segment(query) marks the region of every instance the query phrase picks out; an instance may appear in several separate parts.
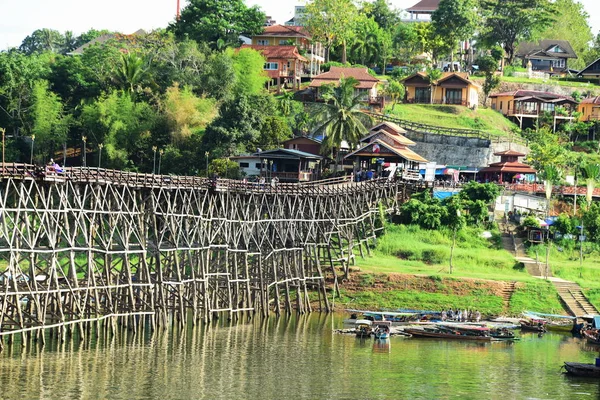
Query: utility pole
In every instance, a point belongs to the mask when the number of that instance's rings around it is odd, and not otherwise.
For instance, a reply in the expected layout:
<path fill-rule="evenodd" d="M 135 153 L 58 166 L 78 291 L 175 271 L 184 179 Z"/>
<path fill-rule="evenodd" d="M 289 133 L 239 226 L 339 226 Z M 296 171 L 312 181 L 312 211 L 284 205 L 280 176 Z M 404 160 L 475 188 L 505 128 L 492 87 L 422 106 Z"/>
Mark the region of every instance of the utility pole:
<path fill-rule="evenodd" d="M 180 0 L 177 0 L 177 5 L 176 16 L 176 20 L 179 21 L 180 17 Z"/>

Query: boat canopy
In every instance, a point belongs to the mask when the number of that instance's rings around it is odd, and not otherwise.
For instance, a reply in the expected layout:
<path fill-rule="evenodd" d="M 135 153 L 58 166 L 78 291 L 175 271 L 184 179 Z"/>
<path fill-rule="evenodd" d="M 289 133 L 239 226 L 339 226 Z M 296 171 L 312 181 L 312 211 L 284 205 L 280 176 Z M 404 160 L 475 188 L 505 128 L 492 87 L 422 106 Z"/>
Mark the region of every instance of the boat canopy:
<path fill-rule="evenodd" d="M 361 314 L 367 316 L 409 316 L 417 314 L 418 313 L 408 312 L 402 312 L 380 311 L 370 311 L 354 309 L 346 309 L 347 312 Z"/>
<path fill-rule="evenodd" d="M 358 319 L 360 320 L 356 320 L 355 325 L 372 325 L 373 322 L 370 320 L 362 319 Z"/>
<path fill-rule="evenodd" d="M 578 318 L 575 318 L 577 317 L 552 314 L 548 314 L 529 311 L 524 311 L 522 315 L 535 318 L 548 318 L 567 319 L 574 320 Z"/>

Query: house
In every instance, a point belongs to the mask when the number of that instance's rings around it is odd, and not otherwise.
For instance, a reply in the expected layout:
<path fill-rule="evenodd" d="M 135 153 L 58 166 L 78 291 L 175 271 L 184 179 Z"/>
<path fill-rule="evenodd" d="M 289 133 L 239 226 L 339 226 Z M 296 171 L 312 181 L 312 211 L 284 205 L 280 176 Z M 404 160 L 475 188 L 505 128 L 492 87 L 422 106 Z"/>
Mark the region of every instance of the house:
<path fill-rule="evenodd" d="M 552 93 L 537 91 L 518 90 L 512 92 L 496 93 L 489 96 L 491 100 L 491 107 L 504 115 L 513 119 L 520 125 L 521 129 L 526 125 L 534 126 L 537 119 L 545 113 L 548 113 L 553 119 L 554 131 L 556 128 L 556 124 L 560 122 L 574 120 L 573 112 L 576 111 L 577 103 L 573 98 Z"/>
<path fill-rule="evenodd" d="M 324 85 L 330 85 L 339 86 L 339 82 L 341 78 L 346 78 L 353 77 L 359 82 L 355 89 L 357 95 L 361 94 L 361 100 L 369 105 L 375 105 L 383 108 L 383 96 L 379 96 L 378 89 L 379 79 L 369 74 L 367 67 L 360 68 L 346 67 L 332 67 L 329 71 L 321 74 L 314 77 L 309 86 L 312 91 L 308 100 L 313 101 L 317 101 L 321 99 L 321 92 L 320 88 Z"/>
<path fill-rule="evenodd" d="M 102 45 L 110 41 L 121 43 L 126 47 L 130 44 L 136 41 L 136 38 L 142 36 L 146 35 L 148 33 L 141 29 L 129 35 L 126 35 L 118 33 L 110 33 L 101 35 L 86 43 L 66 54 L 72 56 L 81 55 L 84 53 L 85 49 L 91 46 L 96 45 Z"/>
<path fill-rule="evenodd" d="M 417 144 L 404 136 L 405 130 L 397 125 L 387 121 L 374 126 L 360 141 L 358 149 L 345 156 L 345 159 L 354 161 L 358 168 L 358 171 L 375 171 L 379 177 L 385 168 L 391 168 L 392 170 L 401 172 L 403 179 L 409 179 L 416 180 L 420 179 L 419 170 L 419 164 L 428 161 L 408 147 Z"/>
<path fill-rule="evenodd" d="M 290 182 L 307 181 L 312 180 L 315 176 L 315 172 L 323 157 L 297 150 L 279 148 L 281 149 L 270 150 L 257 152 L 251 155 L 232 157 L 230 158 L 239 164 L 242 172 L 249 176 L 261 176 L 270 179 L 276 177 L 282 182 Z"/>
<path fill-rule="evenodd" d="M 594 97 L 586 98 L 579 103 L 577 110 L 579 112 L 582 114 L 580 118 L 581 121 L 595 121 L 600 120 L 600 96 L 596 96 Z"/>
<path fill-rule="evenodd" d="M 600 79 L 600 58 L 599 58 L 584 68 L 583 70 L 579 71 L 578 76 L 581 77 L 589 79 Z"/>
<path fill-rule="evenodd" d="M 242 45 L 240 49 L 250 48 L 259 52 L 265 57 L 266 61 L 264 65 L 264 70 L 271 80 L 268 82 L 269 88 L 273 85 L 277 87 L 280 92 L 282 85 L 291 84 L 292 88 L 299 88 L 302 76 L 309 61 L 298 53 L 298 48 L 292 45 L 278 46 L 248 45 Z"/>
<path fill-rule="evenodd" d="M 479 95 L 480 85 L 471 80 L 467 73 L 451 72 L 446 72 L 442 74 L 441 78 L 431 84 L 427 74 L 421 71 L 406 78 L 402 81 L 406 89 L 406 98 L 408 103 L 423 103 L 463 105 L 472 108 L 477 107 L 479 103 Z"/>
<path fill-rule="evenodd" d="M 510 183 L 517 179 L 523 179 L 527 177 L 527 181 L 534 181 L 537 171 L 526 164 L 520 162 L 518 158 L 526 156 L 525 154 L 512 150 L 505 150 L 507 151 L 497 152 L 493 154 L 500 157 L 500 162 L 490 164 L 488 167 L 483 168 L 479 171 L 480 179 L 489 182 L 496 182 L 501 184 L 506 182 Z"/>
<path fill-rule="evenodd" d="M 292 45 L 297 47 L 299 54 L 308 59 L 308 65 L 301 72 L 301 77 L 311 77 L 320 73 L 320 67 L 325 61 L 325 50 L 321 43 L 312 41 L 312 37 L 303 26 L 285 26 L 275 25 L 265 27 L 262 33 L 251 37 L 251 44 L 259 46 L 287 46 Z"/>
<path fill-rule="evenodd" d="M 282 143 L 284 148 L 288 149 L 297 150 L 307 153 L 317 155 L 321 155 L 321 145 L 322 141 L 320 138 L 316 138 L 305 136 L 298 136 L 287 140 Z"/>
<path fill-rule="evenodd" d="M 578 58 L 575 52 L 569 42 L 565 40 L 541 40 L 538 42 L 524 42 L 519 45 L 515 55 L 523 60 L 523 67 L 527 67 L 529 62 L 533 71 L 540 71 L 555 74 L 566 74 L 568 70 L 568 60 Z"/>
<path fill-rule="evenodd" d="M 438 8 L 441 0 L 421 0 L 416 4 L 409 8 L 405 10 L 410 16 L 409 22 L 427 22 L 431 21 L 431 16 Z"/>

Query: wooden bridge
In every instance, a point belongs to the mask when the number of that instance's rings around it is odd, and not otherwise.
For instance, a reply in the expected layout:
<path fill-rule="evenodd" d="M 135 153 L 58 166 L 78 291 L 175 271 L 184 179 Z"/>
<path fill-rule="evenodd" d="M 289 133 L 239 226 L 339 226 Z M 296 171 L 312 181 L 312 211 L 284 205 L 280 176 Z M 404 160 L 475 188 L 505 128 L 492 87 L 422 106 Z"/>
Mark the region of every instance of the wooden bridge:
<path fill-rule="evenodd" d="M 135 330 L 143 319 L 154 327 L 166 326 L 171 317 L 183 324 L 190 311 L 194 321 L 208 321 L 219 312 L 226 312 L 229 318 L 290 311 L 294 307 L 300 312 L 311 311 L 310 291 L 322 310 L 330 310 L 326 279 L 337 285 L 338 275 L 346 273 L 355 256 L 368 253 L 378 231 L 383 230 L 383 214 L 391 212 L 409 195 L 410 186 L 383 179 L 357 183 L 260 185 L 228 180 L 211 181 L 206 178 L 147 174 L 92 168 L 67 168 L 61 172 L 36 168 L 30 165 L 10 164 L 0 169 L 0 343 L 3 336 L 19 334 L 44 340 L 44 329 L 52 329 L 60 338 L 75 328 L 82 336 L 93 325 L 106 318 L 114 328 L 117 322 Z"/>

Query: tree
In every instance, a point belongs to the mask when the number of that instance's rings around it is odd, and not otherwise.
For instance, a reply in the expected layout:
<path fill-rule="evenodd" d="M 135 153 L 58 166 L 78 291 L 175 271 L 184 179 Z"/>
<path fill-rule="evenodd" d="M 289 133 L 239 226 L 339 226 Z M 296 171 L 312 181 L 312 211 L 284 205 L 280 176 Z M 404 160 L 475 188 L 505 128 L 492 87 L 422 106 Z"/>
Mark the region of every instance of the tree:
<path fill-rule="evenodd" d="M 352 30 L 355 26 L 355 22 L 358 15 L 358 11 L 353 0 L 313 0 L 306 5 L 306 25 L 314 40 L 324 43 L 327 52 L 325 61 L 329 61 L 329 54 L 332 46 L 337 45 L 342 47 L 341 63 L 346 63 L 346 47 L 348 42 L 352 36 Z"/>
<path fill-rule="evenodd" d="M 214 174 L 222 178 L 233 179 L 240 179 L 242 174 L 240 168 L 239 164 L 227 158 L 218 158 L 211 161 L 208 167 L 208 175 L 210 176 Z"/>
<path fill-rule="evenodd" d="M 64 37 L 58 31 L 45 28 L 36 30 L 24 39 L 19 48 L 23 52 L 28 55 L 47 51 L 54 52 L 59 52 L 64 44 Z"/>
<path fill-rule="evenodd" d="M 441 0 L 438 9 L 432 14 L 432 21 L 436 34 L 443 39 L 450 49 L 451 71 L 454 71 L 454 54 L 459 42 L 469 39 L 476 29 L 478 21 L 478 15 L 476 11 L 476 0 Z"/>
<path fill-rule="evenodd" d="M 42 149 L 41 153 L 45 156 L 50 157 L 58 147 L 63 145 L 66 141 L 71 120 L 70 116 L 66 115 L 63 110 L 63 105 L 59 97 L 49 90 L 47 81 L 40 80 L 35 82 L 33 86 L 33 103 L 31 113 L 31 134 L 35 135 L 36 139 L 37 148 Z M 45 157 L 41 160 L 45 162 Z"/>
<path fill-rule="evenodd" d="M 400 15 L 397 9 L 393 8 L 387 0 L 376 0 L 372 3 L 365 3 L 361 11 L 368 17 L 373 19 L 383 31 L 392 31 L 395 26 L 400 22 Z"/>
<path fill-rule="evenodd" d="M 248 48 L 244 48 L 237 51 L 230 49 L 226 52 L 233 60 L 233 68 L 235 72 L 236 79 L 233 88 L 234 95 L 248 95 L 257 94 L 264 91 L 265 85 L 269 79 L 264 70 L 264 64 L 266 60 L 262 54 L 255 50 Z"/>
<path fill-rule="evenodd" d="M 291 114 L 294 94 L 294 92 L 285 90 L 283 90 L 279 99 L 279 109 L 282 115 L 287 116 Z"/>
<path fill-rule="evenodd" d="M 121 59 L 115 70 L 115 80 L 119 88 L 131 94 L 141 91 L 142 85 L 148 74 L 148 67 L 144 59 L 136 54 L 128 53 L 126 54 L 122 54 Z"/>
<path fill-rule="evenodd" d="M 463 207 L 460 200 L 459 196 L 452 196 L 446 205 L 447 209 L 447 218 L 446 225 L 452 229 L 453 233 L 449 262 L 449 273 L 452 274 L 453 270 L 453 255 L 456 244 L 456 238 L 457 232 L 464 228 L 466 225 L 466 220 L 464 216 Z"/>
<path fill-rule="evenodd" d="M 480 39 L 484 45 L 491 47 L 495 45 L 502 45 L 506 53 L 509 65 L 513 62 L 517 44 L 522 41 L 532 40 L 543 30 L 553 22 L 556 11 L 554 4 L 549 0 L 480 0 L 480 6 L 485 20 L 480 35 Z"/>
<path fill-rule="evenodd" d="M 405 94 L 405 88 L 403 84 L 394 79 L 388 79 L 388 85 L 385 91 L 389 95 L 392 100 L 392 110 L 394 110 L 396 104 L 404 98 Z"/>
<path fill-rule="evenodd" d="M 441 78 L 442 74 L 441 70 L 434 68 L 427 68 L 427 78 L 429 82 L 431 89 L 431 104 L 433 104 L 433 102 L 437 88 L 436 84 L 439 79 Z"/>
<path fill-rule="evenodd" d="M 565 165 L 567 161 L 567 140 L 559 134 L 552 132 L 548 127 L 543 127 L 536 131 L 528 130 L 526 136 L 529 142 L 530 152 L 527 157 L 530 164 L 538 170 L 543 170 L 550 165 Z"/>
<path fill-rule="evenodd" d="M 181 146 L 192 134 L 197 133 L 205 128 L 216 116 L 218 110 L 215 100 L 207 98 L 200 98 L 195 96 L 189 88 L 180 89 L 178 84 L 174 84 L 173 86 L 167 89 L 162 106 L 163 112 L 168 121 L 172 144 Z"/>
<path fill-rule="evenodd" d="M 239 42 L 239 36 L 243 34 L 250 36 L 257 35 L 263 31 L 265 15 L 257 6 L 247 7 L 243 0 L 231 0 L 227 1 L 217 0 L 190 0 L 188 5 L 182 9 L 179 19 L 169 25 L 168 29 L 174 33 L 179 40 L 188 38 L 199 43 L 206 42 L 214 49 L 221 49 L 225 46 L 231 45 L 238 46 Z"/>
<path fill-rule="evenodd" d="M 391 39 L 394 52 L 397 58 L 405 62 L 409 62 L 416 56 L 425 51 L 425 45 L 423 42 L 419 33 L 423 26 L 429 26 L 429 23 L 404 23 L 400 22 L 396 26 Z"/>
<path fill-rule="evenodd" d="M 355 88 L 359 82 L 354 78 L 349 78 L 341 78 L 338 86 L 332 89 L 329 95 L 324 95 L 325 103 L 314 103 L 312 106 L 317 108 L 315 117 L 319 121 L 317 127 L 314 132 L 315 135 L 323 135 L 322 150 L 324 154 L 330 154 L 333 150 L 336 161 L 342 141 L 349 143 L 350 148 L 354 148 L 358 143 L 363 134 L 367 132 L 367 126 L 370 126 L 372 121 L 371 117 L 361 111 L 361 100 L 362 94 L 355 94 Z"/>
<path fill-rule="evenodd" d="M 383 40 L 383 32 L 372 18 L 368 18 L 362 14 L 357 17 L 356 30 L 352 39 L 352 44 L 350 50 L 351 62 L 355 64 L 369 65 L 376 61 L 379 54 L 380 54 Z"/>
<path fill-rule="evenodd" d="M 261 130 L 261 134 L 256 143 L 256 147 L 264 150 L 277 148 L 284 141 L 291 138 L 292 134 L 292 130 L 284 118 L 276 116 L 268 116 L 265 120 Z"/>
<path fill-rule="evenodd" d="M 547 164 L 541 171 L 541 176 L 545 183 L 545 190 L 546 196 L 548 203 L 548 213 L 550 209 L 550 202 L 552 194 L 553 186 L 559 182 L 562 178 L 562 170 L 553 164 Z"/>
<path fill-rule="evenodd" d="M 581 69 L 586 66 L 582 56 L 588 51 L 589 44 L 594 38 L 588 21 L 590 16 L 585 10 L 584 5 L 578 1 L 574 0 L 555 0 L 555 6 L 557 13 L 555 20 L 544 31 L 539 34 L 540 39 L 555 39 L 567 40 L 571 45 L 579 57 L 577 59 L 569 60 L 569 66 L 572 68 Z"/>
<path fill-rule="evenodd" d="M 100 86 L 88 68 L 82 63 L 82 57 L 58 56 L 53 64 L 51 64 L 51 70 L 47 78 L 50 84 L 50 88 L 63 100 L 67 109 L 73 109 L 79 106 L 82 101 L 95 98 L 99 96 L 101 91 Z"/>
<path fill-rule="evenodd" d="M 483 86 L 483 91 L 485 96 L 484 103 L 487 102 L 487 99 L 492 90 L 499 86 L 500 82 L 500 78 L 496 74 L 498 67 L 498 61 L 491 56 L 484 56 L 477 59 L 475 63 L 479 66 L 479 70 L 485 74 L 485 80 Z"/>

